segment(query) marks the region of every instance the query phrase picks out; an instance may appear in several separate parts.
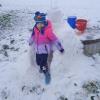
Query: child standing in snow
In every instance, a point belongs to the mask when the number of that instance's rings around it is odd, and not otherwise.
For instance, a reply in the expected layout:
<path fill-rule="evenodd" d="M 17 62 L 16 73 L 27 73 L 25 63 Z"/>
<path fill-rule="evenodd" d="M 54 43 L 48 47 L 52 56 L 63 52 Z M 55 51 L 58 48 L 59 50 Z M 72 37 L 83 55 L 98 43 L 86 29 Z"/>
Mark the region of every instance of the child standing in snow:
<path fill-rule="evenodd" d="M 53 32 L 51 23 L 50 21 L 46 19 L 46 14 L 38 12 L 36 12 L 34 18 L 34 19 L 36 23 L 34 27 L 33 26 L 33 30 L 29 43 L 29 45 L 32 45 L 33 44 L 35 48 L 36 54 L 36 61 L 38 66 L 39 64 L 40 68 L 40 72 L 43 72 L 45 75 L 49 70 L 47 61 L 48 59 L 48 55 L 51 54 L 51 53 L 53 50 L 52 46 L 55 45 L 62 54 L 64 51 L 64 50 L 61 44 L 56 36 Z"/>

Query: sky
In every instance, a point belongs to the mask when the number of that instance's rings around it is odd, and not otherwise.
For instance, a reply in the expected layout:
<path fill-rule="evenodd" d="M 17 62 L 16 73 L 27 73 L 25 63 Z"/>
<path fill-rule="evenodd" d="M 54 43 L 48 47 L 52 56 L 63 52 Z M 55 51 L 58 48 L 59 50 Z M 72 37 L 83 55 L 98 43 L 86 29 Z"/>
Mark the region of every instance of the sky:
<path fill-rule="evenodd" d="M 86 16 L 88 18 L 89 16 L 89 19 L 95 16 L 95 19 L 99 18 L 98 13 L 98 9 L 100 9 L 100 0 L 0 0 L 0 2 L 5 9 L 24 9 L 22 8 L 27 9 L 31 9 L 33 12 L 37 10 L 40 11 L 47 11 L 49 7 L 50 9 L 53 8 L 60 8 L 65 15 L 67 16 L 71 15 L 82 16 L 80 17 Z"/>
<path fill-rule="evenodd" d="M 61 5 L 68 7 L 85 7 L 88 8 L 88 7 L 92 8 L 90 7 L 95 8 L 95 7 L 98 8 L 99 7 L 100 1 L 100 0 L 76 0 L 76 3 L 75 0 L 0 0 L 0 3 L 7 6 L 24 6 L 22 5 L 26 6 L 24 5 L 29 6 L 30 6 L 34 5 L 32 6 L 37 5 L 43 5 L 47 6 L 45 5 L 49 6 L 53 5 L 51 6 L 61 6 L 59 5 L 63 6 Z M 89 3 L 90 1 L 90 6 L 88 5 Z"/>

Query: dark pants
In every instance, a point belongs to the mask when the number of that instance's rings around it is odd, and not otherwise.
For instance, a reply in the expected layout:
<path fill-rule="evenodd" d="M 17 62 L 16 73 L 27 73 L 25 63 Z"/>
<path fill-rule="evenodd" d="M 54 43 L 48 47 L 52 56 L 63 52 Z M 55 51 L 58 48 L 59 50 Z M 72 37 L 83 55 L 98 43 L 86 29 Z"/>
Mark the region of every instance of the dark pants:
<path fill-rule="evenodd" d="M 45 73 L 47 70 L 48 72 L 48 66 L 47 62 L 48 58 L 48 54 L 36 54 L 36 61 L 37 65 L 39 65 L 41 70 Z M 45 68 L 44 69 L 44 67 L 45 67 Z"/>

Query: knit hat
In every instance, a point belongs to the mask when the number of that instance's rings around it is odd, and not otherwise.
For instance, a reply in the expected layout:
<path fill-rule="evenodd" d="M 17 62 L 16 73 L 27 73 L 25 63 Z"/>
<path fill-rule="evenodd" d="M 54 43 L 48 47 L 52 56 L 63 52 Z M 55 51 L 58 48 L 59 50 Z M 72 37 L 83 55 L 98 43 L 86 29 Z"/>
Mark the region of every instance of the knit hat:
<path fill-rule="evenodd" d="M 39 11 L 35 12 L 35 14 L 34 19 L 36 23 L 44 23 L 45 25 L 46 19 L 46 14 L 45 13 L 41 13 Z"/>

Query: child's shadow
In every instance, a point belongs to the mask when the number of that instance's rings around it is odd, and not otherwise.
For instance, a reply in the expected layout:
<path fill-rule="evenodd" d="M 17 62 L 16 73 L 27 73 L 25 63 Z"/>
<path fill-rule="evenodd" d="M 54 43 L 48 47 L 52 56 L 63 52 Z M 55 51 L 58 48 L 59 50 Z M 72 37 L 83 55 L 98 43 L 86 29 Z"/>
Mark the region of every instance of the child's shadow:
<path fill-rule="evenodd" d="M 36 61 L 36 54 L 34 49 L 32 48 L 34 47 L 31 47 L 29 52 L 30 58 L 30 64 L 33 66 L 37 66 Z"/>

